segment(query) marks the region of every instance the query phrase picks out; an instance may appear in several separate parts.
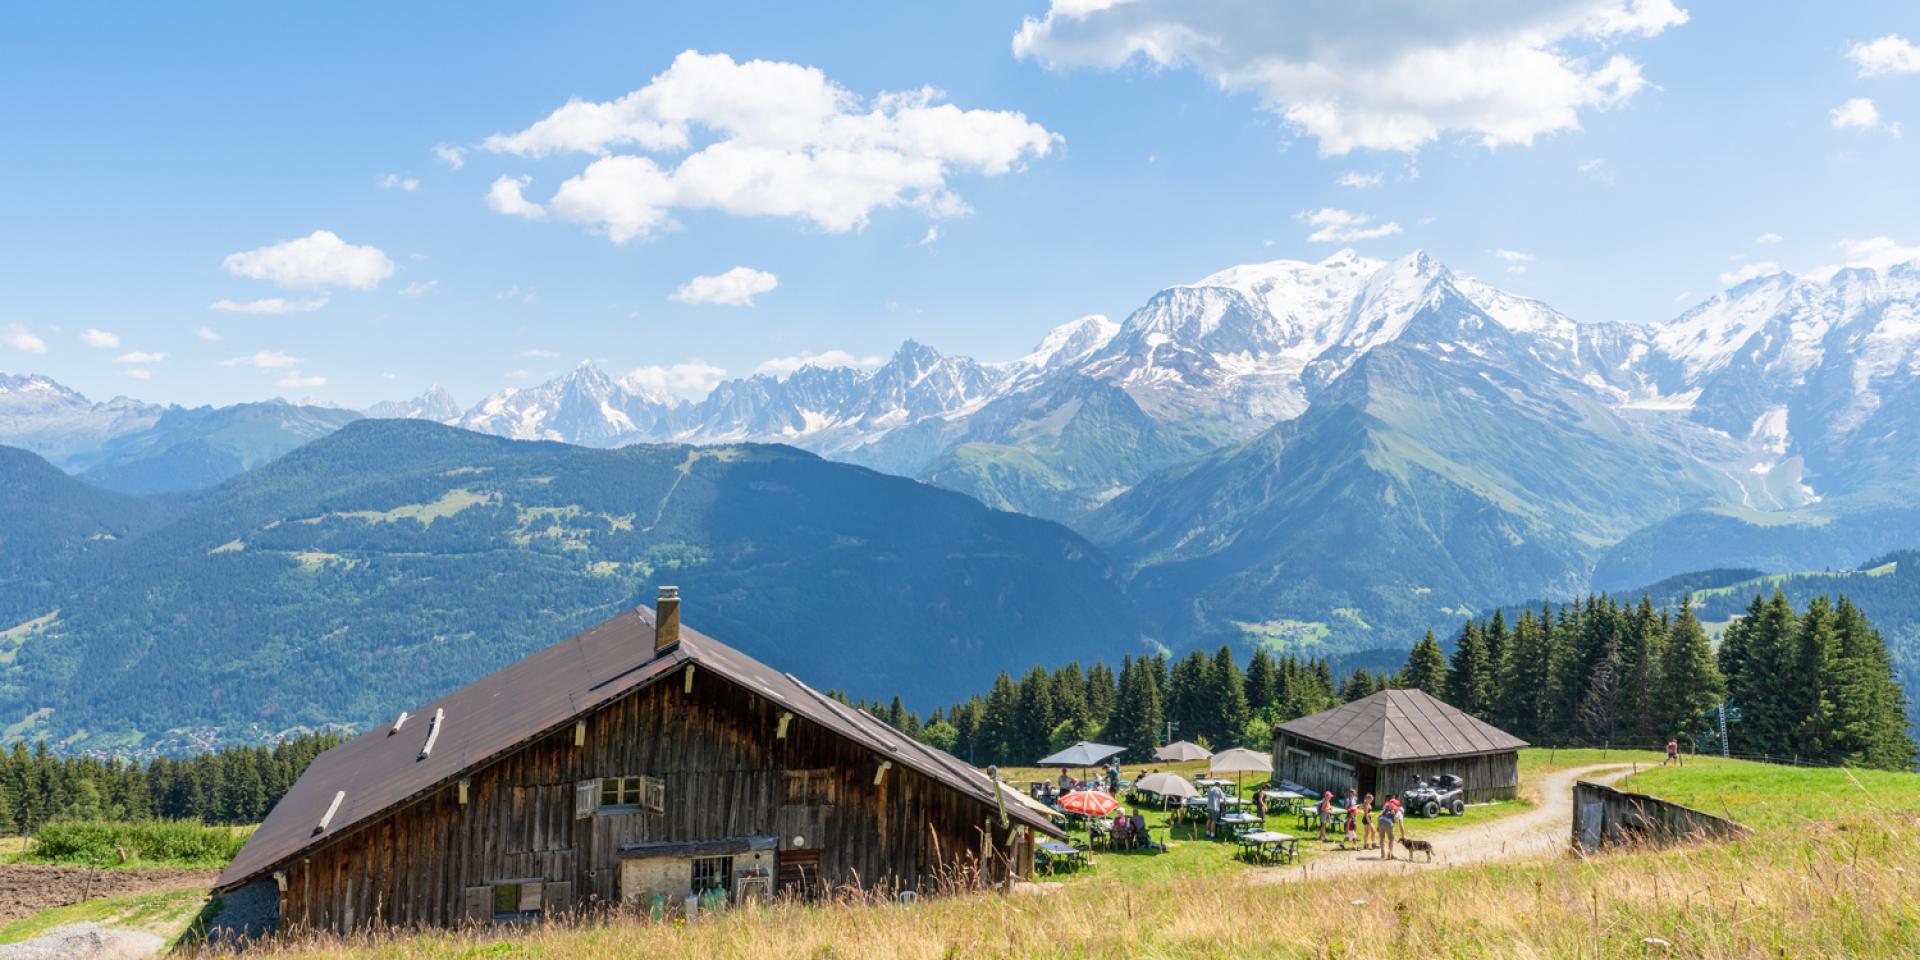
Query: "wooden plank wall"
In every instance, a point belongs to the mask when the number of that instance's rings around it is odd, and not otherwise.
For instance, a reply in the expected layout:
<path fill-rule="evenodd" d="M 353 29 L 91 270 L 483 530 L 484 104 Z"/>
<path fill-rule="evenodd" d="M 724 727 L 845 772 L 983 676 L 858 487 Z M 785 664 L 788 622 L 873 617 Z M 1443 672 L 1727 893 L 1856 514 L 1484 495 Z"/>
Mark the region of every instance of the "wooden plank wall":
<path fill-rule="evenodd" d="M 1506 753 L 1447 760 L 1430 760 L 1381 766 L 1379 770 L 1379 784 L 1381 788 L 1396 793 L 1406 789 L 1414 776 L 1431 777 L 1443 774 L 1454 774 L 1464 778 L 1467 803 L 1477 803 L 1516 799 L 1518 782 L 1517 753 Z"/>
<path fill-rule="evenodd" d="M 692 693 L 684 693 L 679 672 L 589 715 L 585 746 L 575 748 L 570 724 L 471 773 L 467 804 L 450 785 L 281 865 L 289 883 L 281 898 L 281 930 L 328 929 L 342 932 L 382 925 L 456 925 L 464 919 L 466 888 L 515 879 L 569 884 L 574 905 L 618 902 L 618 848 L 629 843 L 774 835 L 789 850 L 799 837 L 822 854 L 822 875 L 831 888 L 851 884 L 868 889 L 929 889 L 941 867 L 975 863 L 985 850 L 983 829 L 990 834 L 992 877 L 1003 879 L 1011 837 L 997 825 L 992 807 L 895 762 L 877 787 L 873 782 L 880 756 L 796 714 L 783 741 L 775 738 L 781 707 L 715 674 L 696 671 Z M 665 780 L 665 812 L 574 816 L 574 785 L 582 779 L 616 776 L 658 776 Z M 834 779 L 831 804 L 784 805 L 784 777 L 787 770 L 827 770 Z"/>
<path fill-rule="evenodd" d="M 1282 734 L 1275 737 L 1276 776 L 1322 791 L 1331 790 L 1341 797 L 1348 786 L 1376 794 L 1377 803 L 1410 787 L 1413 776 L 1430 777 L 1442 774 L 1456 774 L 1465 779 L 1467 802 L 1477 803 L 1516 798 L 1518 785 L 1517 752 L 1455 759 L 1424 760 L 1373 767 L 1367 759 L 1342 751 L 1329 751 L 1323 746 Z M 1353 765 L 1351 771 L 1333 766 L 1331 760 Z M 1306 751 L 1305 758 L 1288 752 L 1289 747 Z"/>

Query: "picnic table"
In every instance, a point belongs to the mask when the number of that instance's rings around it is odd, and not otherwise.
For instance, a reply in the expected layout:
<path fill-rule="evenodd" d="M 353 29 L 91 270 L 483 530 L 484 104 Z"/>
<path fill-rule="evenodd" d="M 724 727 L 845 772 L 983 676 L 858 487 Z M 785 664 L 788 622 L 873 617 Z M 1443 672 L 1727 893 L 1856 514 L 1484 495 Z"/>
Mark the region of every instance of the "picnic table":
<path fill-rule="evenodd" d="M 1036 845 L 1035 851 L 1045 855 L 1044 865 L 1048 873 L 1056 872 L 1058 865 L 1063 863 L 1075 869 L 1083 865 L 1091 865 L 1091 860 L 1086 851 L 1059 840 L 1050 840 Z"/>
<path fill-rule="evenodd" d="M 1241 847 L 1241 854 L 1251 862 L 1285 863 L 1297 859 L 1297 838 L 1287 834 L 1273 831 L 1259 830 L 1241 834 L 1237 839 Z"/>
<path fill-rule="evenodd" d="M 1237 833 L 1239 833 L 1261 824 L 1262 820 L 1259 816 L 1249 813 L 1234 812 L 1221 814 L 1218 822 Z"/>
<path fill-rule="evenodd" d="M 1233 785 L 1233 781 L 1220 778 L 1198 778 L 1193 781 L 1196 786 L 1203 788 L 1217 786 L 1224 788 L 1229 787 Z"/>

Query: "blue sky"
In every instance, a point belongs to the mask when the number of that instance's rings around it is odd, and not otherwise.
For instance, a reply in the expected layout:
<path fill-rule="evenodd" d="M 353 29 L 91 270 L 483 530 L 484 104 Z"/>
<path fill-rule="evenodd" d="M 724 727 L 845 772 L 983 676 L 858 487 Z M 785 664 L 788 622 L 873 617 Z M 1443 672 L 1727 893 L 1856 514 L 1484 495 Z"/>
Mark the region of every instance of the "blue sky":
<path fill-rule="evenodd" d="M 1673 315 L 1756 261 L 1802 270 L 1855 257 L 1860 241 L 1920 246 L 1920 50 L 1920 10 L 1909 4 L 1667 3 L 1662 0 L 1487 0 L 1477 3 L 1219 4 L 1038 0 L 957 4 L 462 5 L 296 10 L 280 5 L 11 6 L 0 18 L 0 248 L 0 371 L 46 373 L 98 399 L 120 394 L 199 405 L 287 395 L 358 406 L 443 383 L 463 403 L 594 360 L 616 375 L 639 369 L 686 394 L 778 359 L 827 353 L 882 356 L 907 337 L 990 361 L 1020 355 L 1051 325 L 1091 312 L 1123 316 L 1159 288 L 1246 261 L 1324 258 L 1345 244 L 1382 258 L 1424 247 L 1446 263 L 1584 319 L 1645 322 Z M 1329 209 L 1353 216 L 1362 239 L 1317 243 L 1305 215 Z M 602 104 L 647 88 L 632 106 L 535 127 L 573 98 Z M 832 105 L 821 125 L 784 105 L 812 90 Z M 709 303 L 674 298 L 685 284 L 748 269 L 703 285 Z M 503 177 L 524 206 L 488 201 Z M 456 170 L 434 148 L 464 150 Z"/>

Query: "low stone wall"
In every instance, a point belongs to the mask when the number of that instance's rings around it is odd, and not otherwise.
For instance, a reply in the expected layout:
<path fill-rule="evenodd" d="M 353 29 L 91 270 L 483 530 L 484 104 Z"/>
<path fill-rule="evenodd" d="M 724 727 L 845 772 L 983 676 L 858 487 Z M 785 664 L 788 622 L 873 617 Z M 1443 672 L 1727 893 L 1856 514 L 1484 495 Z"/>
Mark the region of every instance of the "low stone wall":
<path fill-rule="evenodd" d="M 1650 844 L 1659 846 L 1704 840 L 1733 840 L 1751 835 L 1751 829 L 1741 824 L 1648 795 L 1627 792 L 1581 780 L 1574 788 L 1572 840 L 1578 849 L 1587 853 L 1623 844 Z"/>

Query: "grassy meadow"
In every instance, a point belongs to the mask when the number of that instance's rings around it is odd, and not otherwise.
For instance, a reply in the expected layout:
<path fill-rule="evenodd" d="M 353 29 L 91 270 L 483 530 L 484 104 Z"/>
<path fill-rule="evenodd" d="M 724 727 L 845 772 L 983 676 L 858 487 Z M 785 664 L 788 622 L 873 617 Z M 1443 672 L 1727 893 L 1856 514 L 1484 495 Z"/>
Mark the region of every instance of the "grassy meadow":
<path fill-rule="evenodd" d="M 175 867 L 222 868 L 236 856 L 255 827 L 206 826 L 197 822 L 160 820 L 135 822 L 105 821 L 56 822 L 42 826 L 33 836 L 16 845 L 0 847 L 5 862 L 98 866 L 104 868 Z"/>

